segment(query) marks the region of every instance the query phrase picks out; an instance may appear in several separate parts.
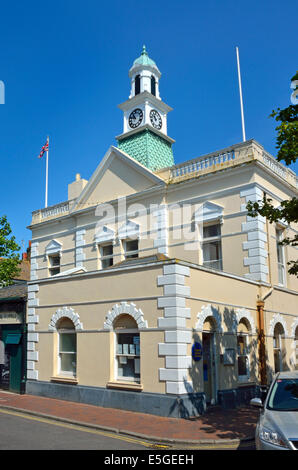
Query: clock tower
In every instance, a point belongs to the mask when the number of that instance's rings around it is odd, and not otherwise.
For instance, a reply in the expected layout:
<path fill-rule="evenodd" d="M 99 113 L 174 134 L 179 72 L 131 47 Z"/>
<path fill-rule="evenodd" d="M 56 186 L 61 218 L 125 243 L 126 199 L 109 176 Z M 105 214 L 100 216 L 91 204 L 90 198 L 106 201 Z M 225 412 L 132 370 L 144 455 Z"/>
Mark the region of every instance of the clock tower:
<path fill-rule="evenodd" d="M 152 171 L 174 165 L 172 145 L 175 141 L 167 135 L 167 113 L 173 109 L 162 101 L 159 92 L 159 81 L 161 74 L 154 61 L 149 56 L 144 45 L 141 56 L 135 60 L 129 72 L 129 76 L 131 81 L 131 89 L 129 99 L 118 106 L 124 112 L 124 118 L 123 133 L 116 137 L 119 148 L 148 168 Z"/>

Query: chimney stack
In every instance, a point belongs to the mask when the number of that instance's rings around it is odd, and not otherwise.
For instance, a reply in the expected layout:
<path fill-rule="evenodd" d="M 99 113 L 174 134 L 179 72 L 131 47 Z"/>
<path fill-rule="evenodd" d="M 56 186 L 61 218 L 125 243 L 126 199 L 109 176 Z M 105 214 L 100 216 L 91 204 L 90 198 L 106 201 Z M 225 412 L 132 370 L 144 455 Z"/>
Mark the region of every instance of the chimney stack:
<path fill-rule="evenodd" d="M 68 200 L 76 199 L 81 193 L 88 182 L 87 180 L 81 178 L 81 174 L 77 173 L 75 179 L 75 181 L 68 185 Z"/>

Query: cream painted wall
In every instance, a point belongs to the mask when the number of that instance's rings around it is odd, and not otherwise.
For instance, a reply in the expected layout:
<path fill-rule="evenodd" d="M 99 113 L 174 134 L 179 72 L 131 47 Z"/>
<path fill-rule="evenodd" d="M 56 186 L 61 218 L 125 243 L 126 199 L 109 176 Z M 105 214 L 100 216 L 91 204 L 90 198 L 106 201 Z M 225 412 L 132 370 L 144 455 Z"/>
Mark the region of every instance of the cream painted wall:
<path fill-rule="evenodd" d="M 86 332 L 82 331 L 77 333 L 77 379 L 79 384 L 87 386 L 102 387 L 106 387 L 108 382 L 115 381 L 114 370 L 114 332 Z M 141 341 L 141 383 L 144 392 L 157 393 L 165 393 L 165 383 L 159 381 L 159 368 L 164 367 L 164 357 L 158 357 L 158 343 L 164 341 L 164 332 L 143 331 L 140 333 Z M 39 372 L 39 380 L 50 381 L 53 377 L 57 376 L 57 363 L 58 353 L 56 345 L 57 343 L 57 333 L 41 333 L 38 351 L 40 360 L 37 369 Z"/>
<path fill-rule="evenodd" d="M 145 176 L 129 165 L 117 158 L 114 158 L 97 185 L 91 193 L 86 202 L 87 205 L 94 205 L 132 194 L 132 193 L 141 191 L 151 187 L 155 184 L 150 179 L 145 177 Z"/>
<path fill-rule="evenodd" d="M 198 269 L 192 268 L 190 278 L 187 278 L 187 283 L 190 287 L 191 293 L 191 298 L 195 298 L 204 299 L 204 302 L 211 302 L 215 300 L 226 304 L 230 304 L 243 307 L 250 309 L 255 309 L 257 293 L 258 292 L 256 283 L 250 283 L 245 280 L 235 279 L 228 276 L 218 274 L 215 272 L 209 272 L 202 269 Z"/>
<path fill-rule="evenodd" d="M 145 298 L 162 295 L 162 287 L 157 287 L 157 276 L 162 273 L 162 267 L 156 267 L 144 267 L 141 277 L 138 269 L 129 269 L 121 271 L 110 270 L 89 276 L 82 276 L 78 275 L 64 279 L 50 280 L 41 284 L 38 296 L 40 300 L 40 306 L 53 305 L 53 300 L 55 305 L 67 305 L 70 303 L 76 304 L 82 302 L 110 302 L 119 301 L 125 299 Z"/>
<path fill-rule="evenodd" d="M 284 185 L 279 179 L 275 178 L 267 172 L 259 169 L 258 172 L 255 172 L 253 177 L 254 181 L 265 188 L 266 188 L 267 193 L 270 197 L 274 199 L 277 197 L 277 200 L 284 200 L 294 196 L 293 195 L 296 189 L 292 186 Z"/>
<path fill-rule="evenodd" d="M 111 342 L 112 333 L 108 332 L 79 332 L 77 335 L 77 378 L 80 384 L 83 384 L 87 386 L 92 386 L 105 387 L 109 381 L 112 373 L 110 361 L 111 353 Z"/>
<path fill-rule="evenodd" d="M 114 332 L 98 331 L 103 329 L 106 316 L 115 304 L 125 299 L 130 304 L 129 297 L 137 296 L 139 300 L 132 299 L 137 308 L 142 310 L 149 328 L 158 328 L 157 320 L 162 314 L 162 310 L 157 309 L 157 297 L 162 295 L 162 287 L 157 286 L 157 276 L 162 274 L 162 268 L 154 268 L 142 270 L 142 275 L 138 272 L 115 273 L 112 275 L 98 276 L 56 281 L 51 280 L 40 284 L 40 288 L 38 293 L 39 305 L 36 309 L 36 313 L 39 317 L 39 322 L 35 328 L 35 332 L 39 334 L 39 342 L 37 348 L 39 359 L 35 369 L 39 371 L 39 379 L 48 381 L 58 372 L 54 369 L 57 362 L 56 333 L 49 333 L 48 328 L 52 317 L 60 307 L 66 306 L 73 308 L 83 326 L 83 330 L 77 332 L 77 376 L 79 383 L 86 385 L 104 387 L 109 381 L 114 380 Z M 165 383 L 159 381 L 158 370 L 164 366 L 164 357 L 158 357 L 158 342 L 164 342 L 164 331 L 144 330 L 141 334 L 141 341 L 142 355 L 141 366 L 142 384 L 145 391 L 164 393 L 165 389 Z"/>
<path fill-rule="evenodd" d="M 248 167 L 240 169 L 238 169 L 234 172 L 226 173 L 224 174 L 219 172 L 210 174 L 211 173 L 183 182 L 170 184 L 168 187 L 167 200 L 170 205 L 178 202 L 190 200 L 194 198 L 200 197 L 204 200 L 219 200 L 219 192 L 226 190 L 230 195 L 233 191 L 239 195 L 239 187 L 242 185 L 246 185 L 253 181 L 253 171 Z"/>
<path fill-rule="evenodd" d="M 57 353 L 57 344 L 55 336 L 52 332 L 39 333 L 39 342 L 37 347 L 38 357 L 39 360 L 36 364 L 36 369 L 39 375 L 39 380 L 45 381 L 49 381 L 50 379 L 56 372 L 54 368 L 57 363 L 56 361 Z"/>
<path fill-rule="evenodd" d="M 298 294 L 294 292 L 290 293 L 284 289 L 277 287 L 275 287 L 272 293 L 265 300 L 265 310 L 269 310 L 278 313 L 284 313 L 288 315 L 289 319 L 293 317 L 297 317 L 298 313 Z M 267 289 L 263 288 L 262 291 L 262 296 L 269 292 L 269 286 Z"/>
<path fill-rule="evenodd" d="M 258 289 L 256 284 L 248 284 L 240 280 L 209 273 L 199 269 L 191 269 L 191 275 L 187 283 L 191 289 L 191 296 L 187 303 L 191 310 L 191 318 L 187 322 L 187 326 L 193 330 L 192 343 L 197 339 L 202 343 L 202 334 L 196 330 L 199 319 L 205 308 L 209 305 L 220 314 L 221 321 L 222 333 L 218 332 L 215 333 L 216 343 L 216 355 L 215 359 L 217 372 L 217 386 L 218 390 L 224 390 L 237 387 L 243 385 L 243 382 L 238 381 L 238 375 L 237 354 L 235 364 L 227 366 L 221 362 L 220 355 L 223 354 L 226 348 L 231 348 L 237 350 L 237 336 L 232 332 L 233 322 L 238 309 L 245 308 L 253 320 L 255 328 L 257 325 L 257 319 L 256 304 Z M 250 348 L 249 352 L 250 374 L 249 382 L 254 382 L 258 379 L 257 342 L 257 338 L 256 334 L 249 334 L 249 341 Z M 197 388 L 205 386 L 202 380 L 203 369 L 202 360 L 198 363 L 193 363 L 192 368 L 189 373 Z"/>
<path fill-rule="evenodd" d="M 141 360 L 141 382 L 144 388 L 144 392 L 159 393 L 165 393 L 165 382 L 159 381 L 159 369 L 165 367 L 165 358 L 158 355 L 158 344 L 164 342 L 164 331 L 144 331 L 146 330 L 140 332 Z"/>
<path fill-rule="evenodd" d="M 223 270 L 228 273 L 235 274 L 239 276 L 242 276 L 250 272 L 248 266 L 244 266 L 243 260 L 244 252 L 242 248 L 242 244 L 247 238 L 247 234 L 223 237 L 222 240 L 223 264 Z"/>

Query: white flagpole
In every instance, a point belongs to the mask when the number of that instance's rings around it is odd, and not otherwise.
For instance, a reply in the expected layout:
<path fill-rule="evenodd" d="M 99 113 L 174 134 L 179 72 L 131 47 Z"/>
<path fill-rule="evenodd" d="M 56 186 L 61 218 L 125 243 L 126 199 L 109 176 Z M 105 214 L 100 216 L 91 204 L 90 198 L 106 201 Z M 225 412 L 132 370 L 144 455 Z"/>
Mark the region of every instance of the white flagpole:
<path fill-rule="evenodd" d="M 48 204 L 48 152 L 49 154 L 48 149 L 46 152 L 46 179 L 45 196 L 45 208 L 47 208 Z M 47 137 L 47 149 L 49 148 L 49 137 Z"/>
<path fill-rule="evenodd" d="M 239 54 L 238 47 L 236 47 L 237 62 L 238 74 L 239 90 L 240 98 L 241 116 L 242 124 L 242 128 L 243 142 L 245 142 L 246 141 L 245 128 L 244 118 L 243 105 L 242 91 L 241 80 L 240 67 Z"/>

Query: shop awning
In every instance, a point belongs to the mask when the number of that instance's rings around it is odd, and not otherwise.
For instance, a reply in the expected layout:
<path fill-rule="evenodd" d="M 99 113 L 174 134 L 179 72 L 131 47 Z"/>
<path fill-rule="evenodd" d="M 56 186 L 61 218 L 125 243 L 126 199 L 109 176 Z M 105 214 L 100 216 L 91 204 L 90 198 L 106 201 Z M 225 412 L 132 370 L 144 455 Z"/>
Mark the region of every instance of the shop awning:
<path fill-rule="evenodd" d="M 8 344 L 15 344 L 15 345 L 19 344 L 19 343 L 21 339 L 22 334 L 20 333 L 16 333 L 14 334 L 8 334 L 6 337 L 5 342 L 6 346 Z"/>

